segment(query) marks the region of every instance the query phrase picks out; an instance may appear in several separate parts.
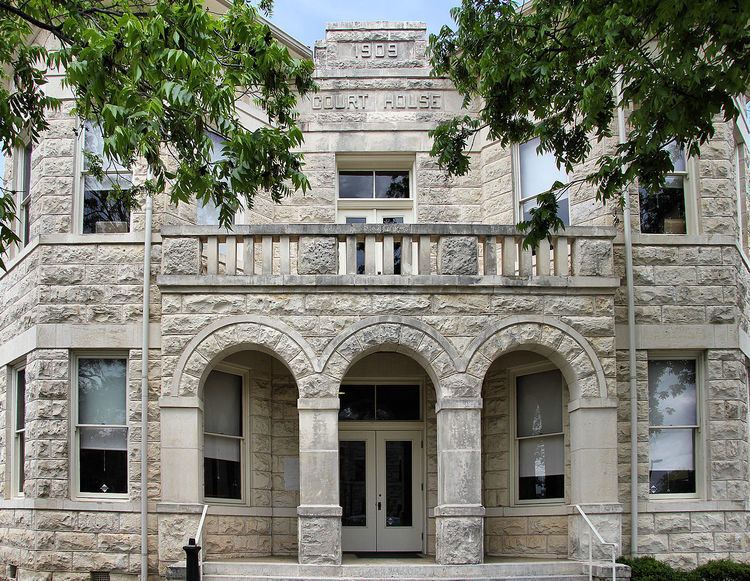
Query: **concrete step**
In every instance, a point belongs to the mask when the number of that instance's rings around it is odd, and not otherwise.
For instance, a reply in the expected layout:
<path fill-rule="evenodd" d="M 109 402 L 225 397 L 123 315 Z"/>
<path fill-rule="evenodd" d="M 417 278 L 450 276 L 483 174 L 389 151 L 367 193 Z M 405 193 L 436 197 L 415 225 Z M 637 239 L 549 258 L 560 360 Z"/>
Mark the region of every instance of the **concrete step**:
<path fill-rule="evenodd" d="M 362 581 L 363 577 L 280 577 L 268 575 L 259 577 L 254 575 L 242 576 L 218 575 L 206 575 L 202 578 L 206 581 L 303 581 L 311 579 L 318 581 Z M 589 575 L 544 575 L 530 577 L 526 576 L 522 577 L 439 577 L 448 581 L 587 581 Z M 437 577 L 399 577 L 366 577 L 367 581 L 392 581 L 396 578 L 400 581 L 431 581 Z"/>
<path fill-rule="evenodd" d="M 253 581 L 263 579 L 282 581 L 299 581 L 309 579 L 317 581 L 345 581 L 351 579 L 373 581 L 400 579 L 411 581 L 433 579 L 448 580 L 505 581 L 583 581 L 589 577 L 587 565 L 574 561 L 529 561 L 455 566 L 413 561 L 378 563 L 345 563 L 339 566 L 323 565 L 301 565 L 290 562 L 274 562 L 258 560 L 244 561 L 209 561 L 203 564 L 203 581 Z"/>

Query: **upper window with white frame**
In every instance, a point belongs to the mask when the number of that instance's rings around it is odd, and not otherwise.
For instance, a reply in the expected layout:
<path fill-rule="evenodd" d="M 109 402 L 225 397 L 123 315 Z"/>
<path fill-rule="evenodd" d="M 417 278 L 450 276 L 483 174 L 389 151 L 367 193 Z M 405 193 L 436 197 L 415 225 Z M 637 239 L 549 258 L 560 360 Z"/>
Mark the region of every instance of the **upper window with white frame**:
<path fill-rule="evenodd" d="M 209 199 L 207 204 L 200 200 L 197 201 L 196 216 L 196 225 L 219 225 L 219 212 L 218 208 L 212 199 Z M 206 131 L 207 136 L 209 137 L 212 143 L 211 156 L 210 162 L 214 164 L 224 159 L 224 137 L 212 131 Z M 237 223 L 237 216 L 233 216 L 233 223 Z"/>
<path fill-rule="evenodd" d="M 104 356 L 78 356 L 75 360 L 76 394 L 76 436 L 78 493 L 82 495 L 125 495 L 128 491 L 128 473 L 127 446 L 128 436 L 127 413 L 127 361 L 126 357 Z"/>
<path fill-rule="evenodd" d="M 564 385 L 561 372 L 557 369 L 519 375 L 515 376 L 515 400 L 516 408 L 515 453 L 517 460 L 517 489 L 516 498 L 520 503 L 535 502 L 562 501 L 564 497 L 564 470 L 565 462 L 563 416 L 564 411 L 563 402 Z"/>
<path fill-rule="evenodd" d="M 25 247 L 30 242 L 31 234 L 31 185 L 33 144 L 30 142 L 23 147 L 17 149 L 15 189 L 18 191 L 17 206 L 18 209 L 17 214 L 19 223 L 18 236 L 20 240 L 20 246 Z"/>
<path fill-rule="evenodd" d="M 13 485 L 12 492 L 13 496 L 22 496 L 24 492 L 25 476 L 25 443 L 26 439 L 25 434 L 25 404 L 26 382 L 26 373 L 24 367 L 17 367 L 12 369 L 13 401 L 14 406 L 13 419 L 13 436 L 14 440 L 13 447 L 12 479 Z"/>
<path fill-rule="evenodd" d="M 653 495 L 693 495 L 697 493 L 696 476 L 696 454 L 698 449 L 697 436 L 699 426 L 698 403 L 698 360 L 694 358 L 653 358 L 648 361 L 649 429 L 649 492 Z"/>
<path fill-rule="evenodd" d="M 83 154 L 81 177 L 82 205 L 81 232 L 85 234 L 96 233 L 125 233 L 130 231 L 130 208 L 121 200 L 112 200 L 110 194 L 118 187 L 124 191 L 132 187 L 132 172 L 115 160 L 104 156 L 104 140 L 101 128 L 96 124 L 88 121 L 84 123 L 83 136 Z M 101 159 L 104 177 L 100 180 L 90 174 L 90 163 L 87 154 L 94 154 Z"/>
<path fill-rule="evenodd" d="M 540 138 L 535 138 L 518 146 L 518 195 L 519 203 L 518 210 L 520 219 L 526 221 L 531 219 L 531 209 L 538 207 L 537 196 L 551 189 L 556 182 L 568 183 L 568 175 L 565 169 L 558 166 L 554 154 L 550 152 L 538 152 Z M 567 189 L 563 189 L 558 196 L 558 216 L 567 227 L 570 223 L 569 210 L 569 199 Z"/>
<path fill-rule="evenodd" d="M 247 430 L 246 398 L 243 375 L 215 368 L 207 377 L 204 387 L 204 494 L 206 498 L 228 501 L 241 501 L 245 499 L 246 445 L 245 437 Z"/>
<path fill-rule="evenodd" d="M 664 188 L 652 193 L 645 188 L 639 186 L 640 219 L 641 233 L 654 234 L 688 234 L 688 218 L 689 206 L 688 202 L 689 184 L 689 178 L 688 165 L 684 150 L 674 141 L 666 145 L 664 149 L 669 155 L 674 169 L 666 176 Z"/>
<path fill-rule="evenodd" d="M 340 170 L 338 176 L 338 195 L 340 199 L 407 199 L 411 198 L 410 178 L 408 170 Z"/>

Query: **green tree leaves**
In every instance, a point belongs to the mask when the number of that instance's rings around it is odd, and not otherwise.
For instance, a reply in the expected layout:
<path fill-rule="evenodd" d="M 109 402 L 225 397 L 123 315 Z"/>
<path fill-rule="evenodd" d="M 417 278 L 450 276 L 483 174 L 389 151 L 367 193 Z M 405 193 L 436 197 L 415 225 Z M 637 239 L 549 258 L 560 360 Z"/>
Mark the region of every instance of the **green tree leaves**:
<path fill-rule="evenodd" d="M 479 97 L 483 105 L 476 119 L 459 118 L 444 123 L 433 132 L 433 154 L 450 173 L 461 174 L 469 170 L 465 144 L 474 133 L 486 128 L 490 137 L 506 145 L 539 137 L 541 150 L 553 152 L 559 164 L 569 170 L 591 157 L 592 143 L 613 135 L 617 106 L 629 108 L 628 139 L 611 154 L 600 157 L 584 180 L 597 186 L 599 201 L 621 200 L 621 192 L 635 180 L 648 189 L 658 189 L 673 166 L 663 147 L 673 140 L 691 154 L 698 154 L 701 146 L 715 133 L 714 120 L 719 113 L 727 120 L 738 115 L 732 97 L 748 90 L 750 79 L 750 3 L 733 0 L 701 0 L 687 3 L 680 0 L 548 0 L 522 5 L 506 0 L 466 0 L 451 12 L 458 25 L 455 31 L 446 26 L 429 40 L 434 74 L 449 77 L 467 101 Z M 528 243 L 543 239 L 555 228 L 556 195 L 539 197 L 541 202 L 526 225 Z M 621 100 L 614 90 L 619 80 L 622 84 Z M 559 196 L 561 184 L 550 191 Z"/>
<path fill-rule="evenodd" d="M 235 0 L 224 14 L 211 14 L 200 0 L 65 0 L 53 3 L 43 0 L 0 0 L 0 63 L 11 71 L 13 83 L 0 85 L 0 143 L 7 154 L 30 136 L 35 141 L 47 126 L 46 115 L 61 103 L 44 94 L 47 67 L 64 71 L 64 83 L 75 94 L 75 115 L 101 124 L 104 137 L 104 155 L 132 168 L 137 159 L 145 159 L 151 178 L 141 187 L 117 194 L 135 199 L 141 194 L 168 190 L 173 204 L 191 199 L 212 200 L 220 210 L 220 224 L 227 226 L 241 203 L 250 208 L 257 193 L 265 192 L 277 201 L 295 189 L 307 189 L 301 154 L 292 152 L 303 142 L 297 122 L 296 105 L 298 97 L 314 89 L 311 61 L 292 58 L 287 48 L 275 41 L 268 26 L 259 18 L 256 8 L 243 0 Z M 270 127 L 258 128 L 245 126 L 241 109 L 249 104 L 264 109 Z M 211 162 L 212 143 L 206 131 L 211 130 L 225 137 L 223 160 Z M 0 223 L 7 228 L 14 218 L 14 207 L 7 191 L 0 206 Z M 40 29 L 49 33 L 60 46 L 52 48 L 28 42 Z M 0 238 L 0 254 L 12 240 L 12 232 Z"/>

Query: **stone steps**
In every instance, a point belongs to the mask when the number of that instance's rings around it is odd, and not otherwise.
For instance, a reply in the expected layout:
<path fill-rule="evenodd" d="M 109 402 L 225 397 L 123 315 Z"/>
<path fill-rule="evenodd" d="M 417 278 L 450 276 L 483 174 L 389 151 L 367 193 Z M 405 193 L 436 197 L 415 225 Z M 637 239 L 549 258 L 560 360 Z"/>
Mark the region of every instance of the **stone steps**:
<path fill-rule="evenodd" d="M 434 579 L 442 579 L 442 577 L 365 577 L 301 577 L 253 576 L 207 575 L 202 578 L 206 581 L 304 581 L 310 579 L 317 581 L 360 581 L 365 578 L 369 581 L 392 581 L 396 578 L 400 581 L 430 581 Z M 545 575 L 530 577 L 526 576 L 520 577 L 445 577 L 446 580 L 455 581 L 584 581 L 588 580 L 588 575 Z"/>
<path fill-rule="evenodd" d="M 354 580 L 381 581 L 396 579 L 411 581 L 434 579 L 449 581 L 465 580 L 480 581 L 584 581 L 588 579 L 588 568 L 586 564 L 574 561 L 553 561 L 493 563 L 461 566 L 443 566 L 432 563 L 397 562 L 377 563 L 345 563 L 339 566 L 323 565 L 301 565 L 289 562 L 253 561 L 209 561 L 203 564 L 203 581 L 259 581 L 263 579 L 278 581 L 300 581 L 304 580 L 327 581 L 343 581 Z"/>

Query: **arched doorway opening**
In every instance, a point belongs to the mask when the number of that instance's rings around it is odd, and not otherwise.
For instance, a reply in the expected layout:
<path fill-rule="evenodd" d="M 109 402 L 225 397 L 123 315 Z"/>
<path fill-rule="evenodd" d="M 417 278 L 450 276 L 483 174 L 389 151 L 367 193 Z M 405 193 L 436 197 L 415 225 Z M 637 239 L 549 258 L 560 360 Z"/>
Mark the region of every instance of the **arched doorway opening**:
<path fill-rule="evenodd" d="M 342 508 L 342 551 L 358 553 L 434 553 L 434 519 L 427 517 L 437 500 L 437 469 L 435 389 L 428 375 L 421 365 L 406 355 L 394 352 L 376 352 L 361 359 L 350 367 L 342 380 L 339 392 L 339 495 Z"/>

